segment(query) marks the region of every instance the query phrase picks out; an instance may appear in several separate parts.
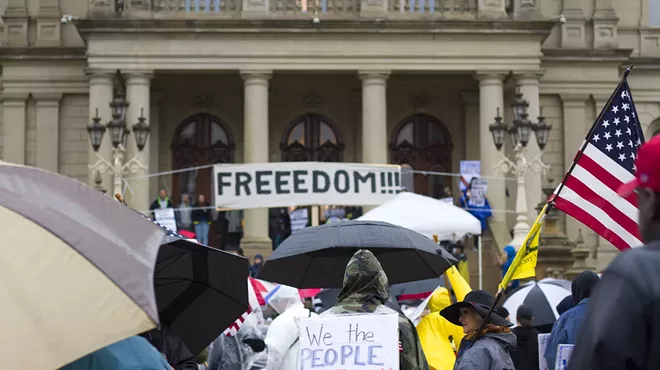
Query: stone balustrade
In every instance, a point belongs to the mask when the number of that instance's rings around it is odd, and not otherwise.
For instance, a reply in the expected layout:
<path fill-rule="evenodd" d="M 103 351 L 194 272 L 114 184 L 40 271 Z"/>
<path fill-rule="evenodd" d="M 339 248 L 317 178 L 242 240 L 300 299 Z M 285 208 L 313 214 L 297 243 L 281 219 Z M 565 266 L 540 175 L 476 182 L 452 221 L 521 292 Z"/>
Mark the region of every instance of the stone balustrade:
<path fill-rule="evenodd" d="M 273 19 L 302 19 L 308 17 L 347 19 L 355 20 L 364 17 L 392 19 L 431 19 L 435 18 L 452 19 L 476 19 L 479 15 L 480 4 L 484 0 L 89 0 L 89 17 L 115 16 L 120 13 L 123 17 L 142 18 L 178 18 L 197 19 L 226 17 L 227 18 L 239 18 L 243 17 Z"/>

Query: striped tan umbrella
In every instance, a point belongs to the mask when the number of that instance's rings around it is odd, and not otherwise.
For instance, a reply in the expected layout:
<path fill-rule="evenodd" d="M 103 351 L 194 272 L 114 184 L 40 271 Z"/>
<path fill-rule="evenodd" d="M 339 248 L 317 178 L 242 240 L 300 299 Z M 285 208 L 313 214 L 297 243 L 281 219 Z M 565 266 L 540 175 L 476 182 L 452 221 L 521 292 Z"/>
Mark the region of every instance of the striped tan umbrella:
<path fill-rule="evenodd" d="M 165 234 L 160 228 L 132 210 L 75 180 L 39 169 L 0 162 L 0 298 L 0 363 L 6 369 L 55 369 L 109 344 L 156 327 L 159 322 L 153 283 L 154 268 L 160 244 Z"/>

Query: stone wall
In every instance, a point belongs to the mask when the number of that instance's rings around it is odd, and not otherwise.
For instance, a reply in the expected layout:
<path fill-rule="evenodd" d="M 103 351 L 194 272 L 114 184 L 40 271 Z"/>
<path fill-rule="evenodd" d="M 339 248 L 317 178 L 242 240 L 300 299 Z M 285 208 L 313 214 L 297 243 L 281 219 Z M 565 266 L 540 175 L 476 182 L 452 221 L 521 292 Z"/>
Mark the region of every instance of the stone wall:
<path fill-rule="evenodd" d="M 88 179 L 88 154 L 90 146 L 86 129 L 89 113 L 88 103 L 89 99 L 87 95 L 68 95 L 64 95 L 60 103 L 60 118 L 59 141 L 60 154 L 59 161 L 59 171 L 63 174 L 75 178 L 80 181 L 86 183 Z"/>

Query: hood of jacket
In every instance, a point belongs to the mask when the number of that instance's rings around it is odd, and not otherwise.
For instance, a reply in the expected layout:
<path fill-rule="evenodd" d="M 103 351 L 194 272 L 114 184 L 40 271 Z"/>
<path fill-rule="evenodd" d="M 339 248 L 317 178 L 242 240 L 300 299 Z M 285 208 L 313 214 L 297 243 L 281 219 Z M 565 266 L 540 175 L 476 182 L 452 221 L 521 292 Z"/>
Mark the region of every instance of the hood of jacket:
<path fill-rule="evenodd" d="M 429 310 L 433 313 L 442 311 L 445 308 L 452 304 L 451 303 L 448 290 L 445 288 L 438 288 L 433 294 L 428 302 L 428 306 Z"/>
<path fill-rule="evenodd" d="M 592 271 L 587 270 L 582 272 L 577 276 L 576 276 L 572 282 L 572 291 L 573 303 L 576 305 L 585 298 L 589 298 L 594 290 L 597 284 L 600 280 L 599 275 Z"/>
<path fill-rule="evenodd" d="M 289 310 L 297 308 L 305 308 L 300 296 L 298 289 L 284 285 L 278 285 L 270 294 L 266 303 L 272 307 L 279 315 Z"/>
<path fill-rule="evenodd" d="M 514 351 L 517 347 L 517 338 L 515 334 L 511 332 L 503 333 L 495 333 L 489 332 L 482 335 L 483 338 L 490 338 L 495 340 L 503 347 L 509 351 Z"/>
<path fill-rule="evenodd" d="M 359 306 L 359 311 L 372 312 L 379 306 L 384 304 L 388 301 L 390 288 L 387 278 L 379 262 L 373 254 L 373 253 L 367 250 L 358 250 L 349 261 L 346 268 L 343 283 L 343 287 L 339 294 L 337 304 L 339 306 L 350 305 L 357 309 Z"/>

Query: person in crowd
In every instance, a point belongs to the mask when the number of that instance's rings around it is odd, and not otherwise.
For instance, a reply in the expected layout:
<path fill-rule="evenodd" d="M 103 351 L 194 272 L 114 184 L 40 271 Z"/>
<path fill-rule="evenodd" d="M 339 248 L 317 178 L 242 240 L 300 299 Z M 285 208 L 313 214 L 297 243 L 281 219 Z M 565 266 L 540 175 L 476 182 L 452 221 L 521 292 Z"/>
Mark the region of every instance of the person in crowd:
<path fill-rule="evenodd" d="M 453 324 L 438 313 L 451 304 L 449 293 L 446 288 L 438 288 L 433 294 L 430 299 L 427 307 L 429 310 L 428 314 L 423 317 L 417 326 L 417 330 L 423 350 L 431 370 L 449 370 L 453 369 L 456 357 L 455 352 L 459 345 L 463 336 L 463 332 L 461 327 Z"/>
<path fill-rule="evenodd" d="M 503 279 L 507 272 L 514 260 L 516 255 L 516 251 L 514 247 L 509 245 L 504 248 L 499 261 L 501 268 L 502 272 L 501 274 Z M 507 295 L 517 288 L 519 285 L 519 280 L 515 280 L 510 282 L 505 290 L 504 294 Z"/>
<path fill-rule="evenodd" d="M 152 218 L 154 217 L 153 214 L 153 210 L 157 209 L 174 208 L 173 204 L 169 197 L 168 198 L 167 192 L 165 189 L 161 189 L 159 193 L 159 195 L 151 204 L 149 210 L 152 211 Z"/>
<path fill-rule="evenodd" d="M 569 363 L 569 370 L 660 369 L 660 356 L 657 351 L 660 346 L 660 319 L 658 315 L 660 298 L 660 215 L 660 136 L 656 136 L 640 147 L 635 164 L 635 179 L 619 188 L 619 194 L 625 198 L 636 197 L 639 210 L 638 218 L 639 226 L 639 233 L 645 246 L 631 249 L 619 254 L 603 273 L 601 282 L 591 297 L 585 321 Z"/>
<path fill-rule="evenodd" d="M 194 231 L 193 224 L 192 213 L 193 213 L 189 194 L 183 194 L 181 200 L 181 204 L 177 208 L 177 226 L 178 230 Z"/>
<path fill-rule="evenodd" d="M 575 306 L 572 295 L 570 295 L 566 297 L 556 306 L 557 313 L 561 316 L 561 315 Z"/>
<path fill-rule="evenodd" d="M 484 290 L 476 290 L 467 294 L 462 302 L 458 302 L 442 310 L 440 314 L 454 324 L 462 326 L 465 336 L 460 344 L 454 370 L 492 370 L 515 369 L 510 353 L 516 349 L 517 342 L 516 337 L 509 329 L 513 324 L 494 312 L 489 316 L 482 330 L 478 332 L 494 302 L 494 297 Z"/>
<path fill-rule="evenodd" d="M 582 325 L 586 317 L 587 307 L 589 302 L 589 298 L 600 279 L 598 275 L 592 271 L 584 271 L 572 280 L 572 296 L 575 307 L 570 309 L 560 316 L 553 326 L 544 355 L 550 369 L 554 369 L 556 357 L 557 348 L 559 344 L 576 344 L 577 336 Z"/>
<path fill-rule="evenodd" d="M 185 345 L 181 339 L 172 330 L 162 327 L 159 329 L 154 329 L 141 335 L 150 342 L 156 349 L 160 351 L 174 370 L 197 370 L 198 368 L 196 358 Z"/>
<path fill-rule="evenodd" d="M 297 318 L 318 316 L 317 314 L 311 311 L 304 306 L 299 293 L 297 289 L 283 285 L 279 285 L 268 300 L 267 304 L 271 306 L 278 314 L 270 325 L 265 341 L 268 351 L 268 370 L 297 370 L 297 364 L 299 349 L 299 330 L 296 320 Z"/>
<path fill-rule="evenodd" d="M 267 369 L 267 357 L 262 326 L 264 322 L 262 313 L 260 307 L 256 307 L 251 314 L 249 314 L 236 334 L 231 336 L 222 333 L 215 340 L 210 347 L 210 351 L 207 370 L 246 370 Z"/>
<path fill-rule="evenodd" d="M 60 368 L 60 370 L 171 370 L 172 368 L 158 350 L 151 345 L 148 341 L 139 336 L 133 336 L 104 347 Z"/>
<path fill-rule="evenodd" d="M 337 303 L 331 308 L 324 312 L 321 316 L 361 313 L 372 313 L 376 312 L 389 313 L 397 312 L 385 305 L 391 295 L 387 277 L 376 257 L 369 250 L 358 250 L 349 261 L 344 274 L 343 287 L 339 294 Z M 418 335 L 413 323 L 399 311 L 400 370 L 425 370 L 429 369 Z"/>
<path fill-rule="evenodd" d="M 210 207 L 209 203 L 205 200 L 205 196 L 199 193 L 197 202 L 193 205 L 192 220 L 194 225 L 196 237 L 197 241 L 201 244 L 205 245 L 209 245 L 209 240 L 208 240 L 210 224 L 212 223 L 211 210 L 207 207 Z"/>
<path fill-rule="evenodd" d="M 498 314 L 501 317 L 505 318 L 505 320 L 510 321 L 510 314 L 508 310 L 505 307 L 501 306 L 496 306 L 494 310 L 494 312 Z"/>
<path fill-rule="evenodd" d="M 516 315 L 517 325 L 519 325 L 511 330 L 516 335 L 517 341 L 517 349 L 511 353 L 512 359 L 516 370 L 539 370 L 538 336 L 539 332 L 532 326 L 534 315 L 533 310 L 530 306 L 523 304 L 518 307 Z"/>
<path fill-rule="evenodd" d="M 263 266 L 264 260 L 263 256 L 260 254 L 256 254 L 253 259 L 253 263 L 250 267 L 250 276 L 253 277 L 257 277 Z"/>
<path fill-rule="evenodd" d="M 243 210 L 231 210 L 226 212 L 227 224 L 227 245 L 239 245 L 242 237 L 243 231 Z"/>

